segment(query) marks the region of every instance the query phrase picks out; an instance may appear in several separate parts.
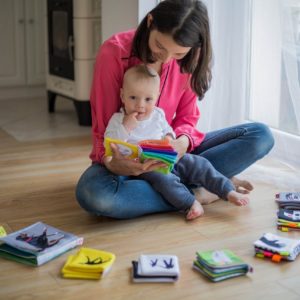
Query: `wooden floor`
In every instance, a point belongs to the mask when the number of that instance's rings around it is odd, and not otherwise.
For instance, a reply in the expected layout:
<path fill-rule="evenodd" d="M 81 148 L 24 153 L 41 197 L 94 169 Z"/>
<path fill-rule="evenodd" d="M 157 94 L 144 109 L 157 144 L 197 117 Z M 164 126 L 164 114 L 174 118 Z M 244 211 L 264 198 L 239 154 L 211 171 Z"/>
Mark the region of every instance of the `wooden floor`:
<path fill-rule="evenodd" d="M 116 254 L 116 262 L 107 277 L 99 281 L 69 280 L 61 278 L 60 271 L 68 255 L 78 250 L 74 250 L 38 268 L 34 268 L 6 260 L 0 259 L 0 299 L 145 299 L 220 299 L 224 300 L 237 299 L 283 299 L 287 300 L 300 299 L 300 258 L 294 262 L 277 264 L 253 257 L 253 242 L 264 232 L 276 233 L 275 222 L 276 206 L 273 199 L 274 193 L 279 191 L 275 187 L 257 184 L 251 198 L 251 204 L 245 208 L 238 208 L 224 202 L 220 201 L 205 207 L 206 211 L 205 216 L 192 222 L 186 222 L 181 214 L 175 213 L 153 215 L 131 220 L 120 221 L 90 216 L 78 206 L 74 194 L 75 185 L 80 175 L 89 164 L 90 138 L 86 137 L 70 138 L 32 142 L 18 142 L 4 132 L 0 130 L 0 223 L 9 233 L 38 221 L 42 221 L 66 231 L 72 232 L 84 238 L 84 246 L 111 251 Z M 254 268 L 254 274 L 218 283 L 211 283 L 191 268 L 196 250 L 221 249 L 229 248 L 239 255 Z M 131 279 L 131 260 L 135 259 L 142 253 L 170 253 L 178 256 L 182 275 L 176 284 L 132 284 Z M 298 238 L 300 233 L 279 233 L 283 235 Z"/>

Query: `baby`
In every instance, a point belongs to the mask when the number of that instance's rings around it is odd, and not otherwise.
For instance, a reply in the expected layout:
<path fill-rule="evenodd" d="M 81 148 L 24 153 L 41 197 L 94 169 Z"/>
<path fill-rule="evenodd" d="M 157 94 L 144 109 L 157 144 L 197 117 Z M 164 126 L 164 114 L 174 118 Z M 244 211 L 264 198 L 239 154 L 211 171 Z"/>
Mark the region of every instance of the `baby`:
<path fill-rule="evenodd" d="M 155 106 L 159 98 L 160 82 L 160 78 L 157 72 L 150 68 L 144 65 L 137 65 L 127 70 L 124 75 L 122 88 L 120 94 L 123 106 L 119 112 L 114 114 L 109 122 L 105 132 L 105 136 L 116 139 L 120 139 L 128 143 L 137 144 L 139 141 L 147 139 L 164 139 L 162 138 L 176 139 L 176 135 L 165 118 L 164 111 Z M 242 206 L 247 205 L 249 201 L 248 197 L 243 194 L 237 192 L 232 182 L 216 170 L 214 168 L 208 160 L 200 156 L 187 153 L 182 157 L 176 163 L 172 172 L 166 175 L 158 172 L 150 172 L 142 174 L 137 177 L 150 183 L 155 190 L 163 196 L 163 198 L 179 210 L 187 211 L 186 218 L 189 220 L 195 219 L 204 213 L 203 207 L 197 200 L 187 187 L 192 185 L 202 187 L 224 199 L 238 206 Z"/>

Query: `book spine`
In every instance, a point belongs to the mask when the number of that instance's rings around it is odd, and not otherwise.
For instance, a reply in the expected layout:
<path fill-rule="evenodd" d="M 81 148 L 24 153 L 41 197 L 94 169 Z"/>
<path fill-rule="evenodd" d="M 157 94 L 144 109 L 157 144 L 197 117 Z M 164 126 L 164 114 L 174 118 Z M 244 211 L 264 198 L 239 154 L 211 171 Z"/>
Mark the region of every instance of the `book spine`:
<path fill-rule="evenodd" d="M 299 201 L 300 199 L 300 192 L 282 192 L 277 194 L 276 193 L 275 197 L 277 201 Z"/>
<path fill-rule="evenodd" d="M 295 248 L 291 256 L 291 257 L 295 259 L 299 254 L 300 252 L 300 244 L 298 244 Z"/>

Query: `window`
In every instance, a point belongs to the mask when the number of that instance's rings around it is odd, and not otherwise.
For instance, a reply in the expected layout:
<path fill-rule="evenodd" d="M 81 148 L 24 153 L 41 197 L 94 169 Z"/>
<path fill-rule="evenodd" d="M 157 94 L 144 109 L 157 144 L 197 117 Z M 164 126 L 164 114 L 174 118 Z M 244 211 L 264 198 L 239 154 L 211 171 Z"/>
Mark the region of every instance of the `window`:
<path fill-rule="evenodd" d="M 248 101 L 247 120 L 264 122 L 274 129 L 277 146 L 277 152 L 288 158 L 296 155 L 299 159 L 300 145 L 300 0 L 252 0 L 251 4 L 251 19 L 250 38 L 251 42 L 249 62 Z"/>

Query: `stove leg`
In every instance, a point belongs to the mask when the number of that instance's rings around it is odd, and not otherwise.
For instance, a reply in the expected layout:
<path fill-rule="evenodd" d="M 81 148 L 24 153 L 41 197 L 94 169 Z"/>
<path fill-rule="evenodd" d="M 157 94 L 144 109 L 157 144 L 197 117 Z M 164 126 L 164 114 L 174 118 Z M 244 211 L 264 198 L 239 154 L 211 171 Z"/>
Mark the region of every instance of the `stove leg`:
<path fill-rule="evenodd" d="M 50 113 L 54 113 L 55 109 L 56 94 L 50 91 L 47 91 L 48 101 L 48 112 Z"/>
<path fill-rule="evenodd" d="M 78 120 L 79 125 L 84 126 L 91 126 L 92 122 L 91 121 L 91 113 L 90 102 L 89 100 L 85 101 L 83 101 L 73 100 L 76 111 L 77 112 Z"/>

